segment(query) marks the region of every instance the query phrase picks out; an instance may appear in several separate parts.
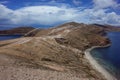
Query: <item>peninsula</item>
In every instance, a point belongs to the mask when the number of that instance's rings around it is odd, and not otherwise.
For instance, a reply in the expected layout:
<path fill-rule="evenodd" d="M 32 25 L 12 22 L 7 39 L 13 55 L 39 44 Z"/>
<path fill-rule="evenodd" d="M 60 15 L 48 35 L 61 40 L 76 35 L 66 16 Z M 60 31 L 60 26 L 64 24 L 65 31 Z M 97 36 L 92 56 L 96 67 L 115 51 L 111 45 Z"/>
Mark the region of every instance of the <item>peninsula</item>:
<path fill-rule="evenodd" d="M 85 50 L 92 47 L 93 46 L 103 46 L 107 45 L 111 43 L 110 41 L 105 35 L 107 31 L 120 31 L 120 28 L 110 26 L 105 26 L 94 24 L 87 24 L 72 22 L 69 23 L 66 23 L 56 27 L 45 29 L 37 29 L 33 31 L 29 32 L 29 34 L 25 35 L 27 37 L 24 37 L 12 40 L 2 41 L 0 43 L 0 80 L 50 80 L 107 80 L 107 78 L 101 73 L 92 66 L 96 65 L 97 64 L 91 65 L 91 64 L 89 60 L 92 60 L 85 57 L 86 54 L 84 52 Z"/>

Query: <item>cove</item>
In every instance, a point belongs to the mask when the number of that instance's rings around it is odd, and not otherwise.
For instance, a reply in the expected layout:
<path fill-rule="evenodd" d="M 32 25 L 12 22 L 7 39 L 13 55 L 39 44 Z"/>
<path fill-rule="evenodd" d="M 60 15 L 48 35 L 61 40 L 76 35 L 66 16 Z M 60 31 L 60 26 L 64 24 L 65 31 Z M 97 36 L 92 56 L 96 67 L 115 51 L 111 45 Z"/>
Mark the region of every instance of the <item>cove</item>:
<path fill-rule="evenodd" d="M 95 61 L 96 59 L 98 63 L 102 65 L 105 69 L 113 75 L 118 78 L 120 78 L 120 32 L 108 32 L 107 35 L 111 41 L 111 43 L 112 41 L 111 46 L 104 48 L 96 48 L 92 50 L 91 50 L 90 54 L 91 52 L 91 54 L 95 59 Z"/>

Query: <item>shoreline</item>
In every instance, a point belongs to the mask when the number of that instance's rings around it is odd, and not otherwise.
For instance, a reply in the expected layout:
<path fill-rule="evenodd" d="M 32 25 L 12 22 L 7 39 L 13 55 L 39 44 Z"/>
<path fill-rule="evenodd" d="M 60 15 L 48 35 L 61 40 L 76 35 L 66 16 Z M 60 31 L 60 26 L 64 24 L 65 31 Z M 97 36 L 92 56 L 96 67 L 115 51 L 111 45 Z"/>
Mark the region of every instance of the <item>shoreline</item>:
<path fill-rule="evenodd" d="M 110 73 L 101 65 L 93 58 L 90 52 L 92 50 L 96 48 L 101 48 L 108 47 L 112 44 L 109 44 L 105 46 L 94 46 L 90 48 L 86 49 L 84 53 L 85 53 L 85 57 L 89 62 L 93 69 L 94 69 L 101 73 L 103 77 L 104 76 L 107 80 L 117 80 L 117 78 L 116 78 Z"/>

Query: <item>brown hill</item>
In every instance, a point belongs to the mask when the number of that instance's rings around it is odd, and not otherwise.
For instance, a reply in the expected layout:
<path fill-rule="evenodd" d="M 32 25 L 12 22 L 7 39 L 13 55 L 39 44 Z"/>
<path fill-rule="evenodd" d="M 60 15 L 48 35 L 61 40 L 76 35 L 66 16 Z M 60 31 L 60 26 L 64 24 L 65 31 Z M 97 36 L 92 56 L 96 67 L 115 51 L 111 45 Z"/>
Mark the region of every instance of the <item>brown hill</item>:
<path fill-rule="evenodd" d="M 30 27 L 17 27 L 19 28 L 15 28 L 8 30 L 2 30 L 0 31 L 0 35 L 23 35 L 36 28 Z"/>
<path fill-rule="evenodd" d="M 89 48 L 93 46 L 103 46 L 110 43 L 109 39 L 104 36 L 102 36 L 105 32 L 104 28 L 96 26 L 97 25 L 89 25 L 72 22 L 73 23 L 68 23 L 61 25 L 57 27 L 46 29 L 38 29 L 37 32 L 32 32 L 27 35 L 31 34 L 33 37 L 23 37 L 18 39 L 3 41 L 0 44 L 0 68 L 0 72 L 3 72 L 0 75 L 0 79 L 9 80 L 9 79 L 16 80 L 20 80 L 20 79 L 24 80 L 28 79 L 29 80 L 35 80 L 33 79 L 42 80 L 69 80 L 89 80 L 87 79 L 94 80 L 106 80 L 103 75 L 92 68 L 88 61 L 84 56 L 85 55 L 84 53 L 85 49 Z M 10 76 L 6 78 L 5 74 L 8 72 L 11 73 L 6 75 Z M 34 37 L 32 34 L 33 33 L 34 33 Z"/>

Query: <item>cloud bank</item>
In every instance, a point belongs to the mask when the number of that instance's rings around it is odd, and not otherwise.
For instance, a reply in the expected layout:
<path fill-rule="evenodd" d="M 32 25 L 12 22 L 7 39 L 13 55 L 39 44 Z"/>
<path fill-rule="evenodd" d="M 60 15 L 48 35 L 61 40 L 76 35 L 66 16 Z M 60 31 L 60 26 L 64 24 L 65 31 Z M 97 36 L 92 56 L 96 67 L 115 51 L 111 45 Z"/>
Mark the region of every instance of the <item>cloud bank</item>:
<path fill-rule="evenodd" d="M 103 8 L 114 7 L 118 5 L 116 1 L 114 0 L 93 0 L 93 1 L 95 5 L 95 7 L 99 8 Z"/>
<path fill-rule="evenodd" d="M 108 0 L 93 0 L 94 6 L 93 8 L 74 7 L 68 7 L 64 4 L 63 6 L 53 6 L 49 5 L 39 6 L 33 6 L 23 7 L 19 9 L 13 10 L 6 7 L 5 5 L 1 4 L 0 5 L 0 24 L 2 25 L 6 24 L 19 25 L 30 25 L 34 24 L 47 25 L 53 25 L 57 23 L 64 22 L 74 21 L 78 22 L 87 23 L 92 23 L 107 24 L 116 25 L 120 25 L 120 15 L 119 15 L 113 11 L 109 11 L 110 6 L 111 7 L 114 7 L 114 5 L 120 5 L 118 4 L 114 0 L 110 0 L 107 2 Z M 76 0 L 74 0 L 75 3 Z"/>

